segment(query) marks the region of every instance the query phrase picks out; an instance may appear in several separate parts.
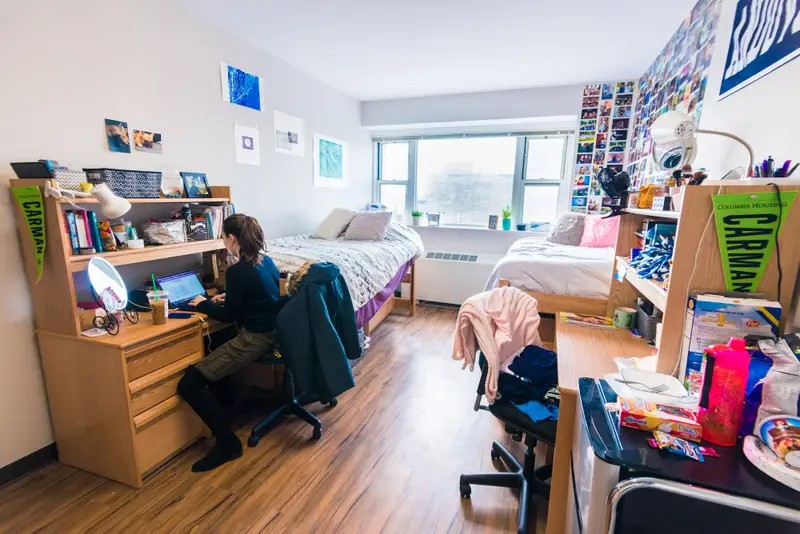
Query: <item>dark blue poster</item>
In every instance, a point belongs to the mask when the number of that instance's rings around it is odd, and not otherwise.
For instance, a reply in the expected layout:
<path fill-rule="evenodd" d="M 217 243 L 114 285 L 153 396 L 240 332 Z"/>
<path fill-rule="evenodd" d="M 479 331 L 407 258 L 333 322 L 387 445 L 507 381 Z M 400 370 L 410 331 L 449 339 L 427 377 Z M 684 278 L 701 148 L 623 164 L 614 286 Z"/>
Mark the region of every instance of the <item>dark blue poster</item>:
<path fill-rule="evenodd" d="M 724 98 L 775 70 L 800 54 L 800 0 L 738 0 L 731 38 L 720 90 L 720 98 Z"/>

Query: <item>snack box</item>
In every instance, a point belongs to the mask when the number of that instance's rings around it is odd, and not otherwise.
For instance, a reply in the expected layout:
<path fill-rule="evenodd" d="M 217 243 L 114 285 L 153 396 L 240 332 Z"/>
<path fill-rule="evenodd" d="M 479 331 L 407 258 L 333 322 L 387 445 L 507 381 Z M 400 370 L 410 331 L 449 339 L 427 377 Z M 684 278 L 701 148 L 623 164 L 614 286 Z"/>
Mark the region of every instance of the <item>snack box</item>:
<path fill-rule="evenodd" d="M 661 405 L 649 401 L 634 399 L 618 398 L 620 413 L 620 425 L 626 427 L 649 432 L 660 431 L 688 440 L 701 442 L 702 430 L 697 420 L 696 412 L 683 408 Z"/>
<path fill-rule="evenodd" d="M 689 298 L 684 326 L 679 380 L 683 383 L 690 395 L 699 397 L 702 383 L 702 366 L 704 358 L 704 348 L 717 344 L 726 344 L 732 336 L 743 337 L 750 335 L 769 337 L 777 336 L 782 309 L 779 303 L 762 299 L 730 297 L 711 294 L 700 294 Z"/>

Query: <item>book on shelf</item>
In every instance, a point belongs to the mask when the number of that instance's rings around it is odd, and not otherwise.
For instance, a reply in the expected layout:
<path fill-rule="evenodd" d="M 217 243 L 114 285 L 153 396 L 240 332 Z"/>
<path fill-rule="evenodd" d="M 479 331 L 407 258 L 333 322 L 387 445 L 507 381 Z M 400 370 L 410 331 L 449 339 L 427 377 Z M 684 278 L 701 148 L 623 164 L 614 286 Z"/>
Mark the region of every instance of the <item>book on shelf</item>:
<path fill-rule="evenodd" d="M 77 225 L 74 210 L 68 210 L 64 212 L 65 218 L 65 229 L 70 238 L 70 242 L 73 254 L 78 254 L 80 246 L 77 229 Z"/>
<path fill-rule="evenodd" d="M 104 252 L 102 241 L 100 235 L 98 225 L 98 221 L 95 212 L 87 209 L 86 214 L 92 241 L 95 249 L 97 253 Z"/>
<path fill-rule="evenodd" d="M 561 313 L 561 321 L 564 323 L 603 329 L 615 329 L 612 318 L 586 314 L 566 313 Z"/>
<path fill-rule="evenodd" d="M 75 217 L 80 248 L 93 248 L 93 244 L 86 210 L 82 209 L 77 209 L 75 212 Z"/>

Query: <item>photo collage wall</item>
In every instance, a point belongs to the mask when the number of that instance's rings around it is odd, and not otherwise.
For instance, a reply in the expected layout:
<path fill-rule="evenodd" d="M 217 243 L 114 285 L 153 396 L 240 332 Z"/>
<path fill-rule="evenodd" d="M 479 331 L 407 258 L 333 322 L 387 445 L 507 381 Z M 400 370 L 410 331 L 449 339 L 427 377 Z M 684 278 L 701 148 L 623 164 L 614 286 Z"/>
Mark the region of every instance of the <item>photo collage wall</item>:
<path fill-rule="evenodd" d="M 609 167 L 618 172 L 624 169 L 633 106 L 635 81 L 621 81 L 616 83 L 586 85 L 584 89 L 580 115 L 575 172 L 573 180 L 570 207 L 571 211 L 592 214 L 600 214 L 609 211 L 606 205 L 611 199 L 605 195 L 596 179 L 597 172 L 604 167 Z"/>
<path fill-rule="evenodd" d="M 708 70 L 712 59 L 717 23 L 721 0 L 700 0 L 638 83 L 638 101 L 633 119 L 634 123 L 630 146 L 628 171 L 635 185 L 646 185 L 658 173 L 651 158 L 652 142 L 649 134 L 651 124 L 661 114 L 675 109 L 691 115 L 698 124 L 706 91 Z"/>

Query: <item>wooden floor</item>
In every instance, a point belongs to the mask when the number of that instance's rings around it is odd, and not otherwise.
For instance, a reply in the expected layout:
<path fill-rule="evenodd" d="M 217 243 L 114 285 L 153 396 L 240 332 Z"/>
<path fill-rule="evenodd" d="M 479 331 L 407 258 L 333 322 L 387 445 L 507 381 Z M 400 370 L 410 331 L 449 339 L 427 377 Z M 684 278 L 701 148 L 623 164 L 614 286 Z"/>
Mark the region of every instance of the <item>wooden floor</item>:
<path fill-rule="evenodd" d="M 457 488 L 460 473 L 495 471 L 489 453 L 492 439 L 508 440 L 499 423 L 486 412 L 472 412 L 478 374 L 461 370 L 460 364 L 450 359 L 455 311 L 422 306 L 414 318 L 391 316 L 375 333 L 368 355 L 356 366 L 356 387 L 342 396 L 336 409 L 313 406 L 325 426 L 322 440 L 310 443 L 311 429 L 293 418 L 266 436 L 256 448 L 246 449 L 243 457 L 211 473 L 193 474 L 188 467 L 209 448 L 207 440 L 196 444 L 146 479 L 140 491 L 55 462 L 0 489 L 0 532 L 287 532 L 412 532 L 506 532 L 516 530 L 516 496 L 508 489 L 474 487 L 472 501 L 462 501 Z M 252 421 L 246 421 L 238 434 L 245 439 Z"/>

